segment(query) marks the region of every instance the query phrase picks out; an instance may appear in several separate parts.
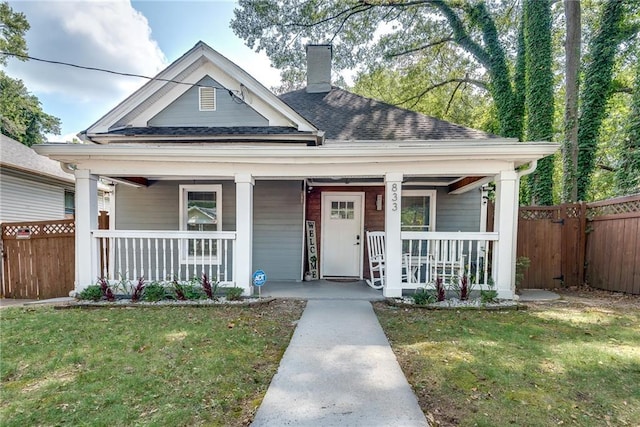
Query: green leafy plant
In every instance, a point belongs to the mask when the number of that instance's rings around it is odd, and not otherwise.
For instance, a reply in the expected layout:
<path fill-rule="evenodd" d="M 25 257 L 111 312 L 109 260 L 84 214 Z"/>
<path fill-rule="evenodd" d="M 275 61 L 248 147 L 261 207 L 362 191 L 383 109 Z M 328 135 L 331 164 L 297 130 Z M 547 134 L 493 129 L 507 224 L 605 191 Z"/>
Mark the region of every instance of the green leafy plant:
<path fill-rule="evenodd" d="M 194 283 L 181 283 L 174 279 L 172 282 L 172 289 L 175 295 L 177 300 L 185 301 L 186 300 L 196 300 L 205 298 L 206 296 L 202 288 L 198 285 Z"/>
<path fill-rule="evenodd" d="M 103 294 L 100 285 L 90 285 L 84 289 L 79 293 L 78 298 L 82 300 L 98 301 L 103 298 Z"/>
<path fill-rule="evenodd" d="M 436 296 L 434 295 L 434 291 L 430 290 L 426 290 L 425 288 L 418 288 L 411 297 L 416 305 L 425 305 L 430 304 L 436 302 Z"/>
<path fill-rule="evenodd" d="M 523 279 L 524 279 L 524 275 L 526 271 L 530 266 L 531 262 L 529 258 L 525 256 L 522 256 L 517 258 L 516 262 L 515 281 L 516 286 L 519 286 Z"/>
<path fill-rule="evenodd" d="M 235 301 L 240 300 L 243 294 L 244 290 L 243 288 L 239 287 L 228 287 L 230 288 L 226 288 L 226 299 L 230 301 Z"/>
<path fill-rule="evenodd" d="M 103 277 L 99 279 L 98 284 L 101 290 L 103 298 L 111 302 L 116 300 L 115 295 L 108 282 L 104 277 Z"/>
<path fill-rule="evenodd" d="M 155 302 L 160 301 L 168 297 L 167 291 L 163 285 L 157 282 L 153 282 L 145 286 L 143 297 L 143 301 Z"/>
<path fill-rule="evenodd" d="M 498 295 L 496 290 L 491 289 L 489 290 L 482 290 L 480 291 L 480 295 L 481 303 L 485 304 L 488 303 L 492 303 L 497 301 L 497 297 Z"/>

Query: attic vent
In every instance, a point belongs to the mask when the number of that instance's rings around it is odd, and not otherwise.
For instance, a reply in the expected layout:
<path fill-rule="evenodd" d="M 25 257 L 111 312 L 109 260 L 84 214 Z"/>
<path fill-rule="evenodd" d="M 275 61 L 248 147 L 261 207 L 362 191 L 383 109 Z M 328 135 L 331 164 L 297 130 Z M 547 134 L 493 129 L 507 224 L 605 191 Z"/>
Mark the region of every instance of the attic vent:
<path fill-rule="evenodd" d="M 199 111 L 216 111 L 216 96 L 215 88 L 211 87 L 199 87 Z"/>

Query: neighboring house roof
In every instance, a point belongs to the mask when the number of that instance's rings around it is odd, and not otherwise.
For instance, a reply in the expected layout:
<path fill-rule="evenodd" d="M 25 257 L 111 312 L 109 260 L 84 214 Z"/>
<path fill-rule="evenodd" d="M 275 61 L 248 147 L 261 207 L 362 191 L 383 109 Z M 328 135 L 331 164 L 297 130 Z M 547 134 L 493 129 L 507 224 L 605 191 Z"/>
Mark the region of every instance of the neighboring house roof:
<path fill-rule="evenodd" d="M 498 137 L 491 134 L 465 127 L 358 95 L 333 86 L 330 92 L 320 93 L 308 93 L 303 89 L 283 94 L 278 97 L 317 127 L 325 132 L 325 138 L 335 140 L 440 140 L 463 139 L 489 139 Z"/>
<path fill-rule="evenodd" d="M 0 135 L 0 163 L 3 167 L 7 167 L 25 172 L 72 183 L 76 180 L 72 174 L 64 172 L 61 168 L 59 162 L 38 154 L 32 149 L 15 140 L 4 135 Z"/>

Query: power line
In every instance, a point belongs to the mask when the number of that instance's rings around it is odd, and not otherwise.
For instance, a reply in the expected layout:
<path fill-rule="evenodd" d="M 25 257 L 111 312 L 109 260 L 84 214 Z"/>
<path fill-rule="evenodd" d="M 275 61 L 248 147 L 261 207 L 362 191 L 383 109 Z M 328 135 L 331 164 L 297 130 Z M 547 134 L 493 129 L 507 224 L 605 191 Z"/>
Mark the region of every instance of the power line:
<path fill-rule="evenodd" d="M 152 81 L 159 81 L 178 84 L 187 85 L 193 87 L 211 87 L 227 91 L 232 98 L 244 101 L 244 93 L 241 91 L 232 90 L 221 86 L 209 85 L 205 85 L 194 83 L 188 83 L 175 80 L 156 77 L 152 77 L 139 74 L 120 72 L 102 68 L 86 66 L 60 61 L 44 59 L 15 53 L 0 51 L 0 55 L 5 55 L 27 60 L 36 61 L 46 63 L 71 67 L 85 70 L 101 72 L 128 77 L 142 78 Z"/>

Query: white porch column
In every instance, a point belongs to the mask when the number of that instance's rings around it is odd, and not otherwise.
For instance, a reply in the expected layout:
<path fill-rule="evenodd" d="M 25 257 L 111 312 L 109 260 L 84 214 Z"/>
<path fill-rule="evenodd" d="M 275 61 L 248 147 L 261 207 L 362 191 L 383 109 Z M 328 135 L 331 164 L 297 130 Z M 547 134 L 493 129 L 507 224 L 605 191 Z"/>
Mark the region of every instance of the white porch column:
<path fill-rule="evenodd" d="M 494 223 L 494 230 L 498 231 L 499 236 L 494 253 L 493 267 L 496 290 L 499 298 L 513 299 L 515 295 L 515 260 L 517 224 L 516 219 L 518 204 L 518 177 L 516 171 L 502 171 L 496 178 L 496 203 Z"/>
<path fill-rule="evenodd" d="M 234 266 L 234 279 L 236 286 L 244 289 L 244 293 L 248 295 L 252 292 L 252 271 L 253 215 L 253 189 L 255 182 L 251 174 L 238 174 L 235 176 L 236 190 L 236 234 Z"/>
<path fill-rule="evenodd" d="M 97 176 L 91 174 L 89 170 L 75 170 L 75 221 L 76 225 L 75 236 L 75 241 L 76 245 L 75 252 L 75 292 L 80 292 L 88 286 L 96 283 L 98 271 L 98 254 L 90 232 L 98 228 Z"/>
<path fill-rule="evenodd" d="M 402 296 L 402 252 L 401 229 L 401 201 L 403 173 L 387 173 L 385 176 L 385 235 L 385 279 L 383 293 L 384 297 L 398 297 Z"/>

